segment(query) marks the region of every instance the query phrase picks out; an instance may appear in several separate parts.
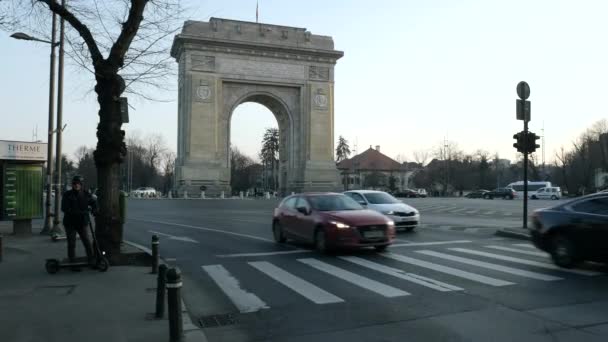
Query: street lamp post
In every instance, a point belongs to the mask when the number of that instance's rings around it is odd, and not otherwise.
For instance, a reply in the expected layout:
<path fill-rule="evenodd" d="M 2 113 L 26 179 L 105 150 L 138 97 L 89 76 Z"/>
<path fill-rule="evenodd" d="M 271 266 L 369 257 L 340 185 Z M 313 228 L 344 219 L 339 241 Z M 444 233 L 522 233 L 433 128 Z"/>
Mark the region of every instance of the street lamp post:
<path fill-rule="evenodd" d="M 18 32 L 11 35 L 12 38 L 23 40 L 43 42 L 51 45 L 49 83 L 48 125 L 47 156 L 46 182 L 45 221 L 41 234 L 49 234 L 52 226 L 52 215 L 51 211 L 52 195 L 53 157 L 53 143 L 54 121 L 54 89 L 55 61 L 56 33 L 56 14 L 53 12 L 52 19 L 52 24 L 51 41 L 45 40 L 30 36 L 22 32 Z"/>
<path fill-rule="evenodd" d="M 62 141 L 63 123 L 62 119 L 63 105 L 63 92 L 64 58 L 64 47 L 65 35 L 64 31 L 65 27 L 64 19 L 61 17 L 60 22 L 59 58 L 58 65 L 59 70 L 58 77 L 57 112 L 57 130 L 56 161 L 56 171 L 55 175 L 56 179 L 55 184 L 55 202 L 53 228 L 53 234 L 62 234 L 62 230 L 59 224 L 60 209 L 62 193 L 63 189 L 62 184 Z M 62 0 L 61 6 L 65 8 L 65 0 Z"/>

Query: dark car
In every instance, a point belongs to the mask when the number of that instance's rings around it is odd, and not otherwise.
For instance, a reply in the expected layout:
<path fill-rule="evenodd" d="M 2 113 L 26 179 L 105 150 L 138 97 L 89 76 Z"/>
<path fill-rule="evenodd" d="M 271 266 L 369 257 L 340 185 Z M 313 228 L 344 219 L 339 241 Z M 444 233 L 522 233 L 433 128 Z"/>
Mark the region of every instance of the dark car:
<path fill-rule="evenodd" d="M 585 260 L 604 262 L 608 261 L 608 193 L 598 193 L 579 198 L 553 207 L 536 210 L 532 216 L 533 226 L 531 230 L 532 241 L 536 247 L 551 254 L 554 262 L 559 266 L 569 268 Z"/>
<path fill-rule="evenodd" d="M 514 199 L 517 195 L 516 191 L 514 189 L 510 188 L 497 188 L 484 194 L 483 197 L 485 199 L 492 199 L 496 198 L 509 199 Z"/>
<path fill-rule="evenodd" d="M 487 190 L 479 189 L 481 190 L 476 190 L 471 192 L 464 196 L 467 198 L 484 198 L 484 195 L 489 192 L 491 191 Z"/>
<path fill-rule="evenodd" d="M 350 248 L 373 247 L 380 251 L 384 250 L 395 240 L 395 231 L 394 222 L 376 211 L 364 209 L 360 204 L 347 196 L 336 193 L 310 193 L 289 196 L 282 201 L 274 211 L 273 220 L 273 235 L 276 242 L 283 243 L 287 238 L 308 243 L 313 243 L 319 252 L 327 252 L 337 248 Z"/>
<path fill-rule="evenodd" d="M 404 190 L 394 193 L 395 198 L 396 197 L 405 198 L 416 198 L 421 197 L 421 195 L 418 191 L 411 189 L 404 189 Z M 427 195 L 423 196 L 426 197 L 426 196 Z"/>

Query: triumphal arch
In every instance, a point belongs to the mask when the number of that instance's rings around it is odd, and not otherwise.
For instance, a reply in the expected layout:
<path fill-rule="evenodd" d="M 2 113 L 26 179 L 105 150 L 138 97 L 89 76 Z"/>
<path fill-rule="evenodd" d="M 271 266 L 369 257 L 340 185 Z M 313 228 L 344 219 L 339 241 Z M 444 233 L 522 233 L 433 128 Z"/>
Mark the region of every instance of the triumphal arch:
<path fill-rule="evenodd" d="M 186 21 L 182 30 L 174 39 L 171 54 L 178 62 L 178 141 L 175 171 L 175 188 L 181 195 L 185 190 L 190 194 L 200 193 L 201 187 L 209 194 L 230 193 L 230 124 L 234 108 L 245 102 L 255 102 L 266 106 L 276 117 L 280 132 L 279 155 L 279 175 L 280 193 L 340 190 L 339 176 L 333 156 L 334 141 L 334 66 L 343 53 L 334 49 L 333 39 L 328 36 L 315 35 L 303 28 L 282 26 L 215 18 L 211 18 L 208 22 Z"/>

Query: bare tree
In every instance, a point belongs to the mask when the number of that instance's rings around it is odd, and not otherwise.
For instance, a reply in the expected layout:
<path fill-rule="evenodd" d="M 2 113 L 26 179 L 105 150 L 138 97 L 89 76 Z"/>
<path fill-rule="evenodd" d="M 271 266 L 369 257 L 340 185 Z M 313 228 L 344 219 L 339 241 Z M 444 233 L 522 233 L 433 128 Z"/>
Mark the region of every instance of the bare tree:
<path fill-rule="evenodd" d="M 425 166 L 425 165 L 428 160 L 430 156 L 430 154 L 428 150 L 422 150 L 422 149 L 413 152 L 413 156 L 416 163 L 420 164 L 421 166 Z"/>
<path fill-rule="evenodd" d="M 83 159 L 86 154 L 92 155 L 93 153 L 93 149 L 87 146 L 83 145 L 79 147 L 78 147 L 74 153 L 75 160 L 78 162 L 78 161 Z"/>
<path fill-rule="evenodd" d="M 95 91 L 99 105 L 99 123 L 97 129 L 97 145 L 94 156 L 100 190 L 99 203 L 100 214 L 95 218 L 100 244 L 110 255 L 118 253 L 122 239 L 122 227 L 119 216 L 119 196 L 120 166 L 126 154 L 125 133 L 121 128 L 122 124 L 120 99 L 123 93 L 135 93 L 150 99 L 146 90 L 165 89 L 171 69 L 171 62 L 168 51 L 170 45 L 169 38 L 179 29 L 178 20 L 182 12 L 179 0 L 113 0 L 69 1 L 65 7 L 56 0 L 8 0 L 0 3 L 2 13 L 12 10 L 11 14 L 14 24 L 11 28 L 20 27 L 39 35 L 48 36 L 51 11 L 67 23 L 66 27 L 67 55 L 84 70 L 88 71 L 95 80 Z"/>
<path fill-rule="evenodd" d="M 151 168 L 156 169 L 160 169 L 161 167 L 160 163 L 161 159 L 164 154 L 168 149 L 164 140 L 163 136 L 159 134 L 151 134 L 146 138 L 145 149 L 145 157 L 147 162 Z"/>
<path fill-rule="evenodd" d="M 556 166 L 560 169 L 562 177 L 562 180 L 565 187 L 568 191 L 570 191 L 567 170 L 569 166 L 569 157 L 565 150 L 563 146 L 561 146 L 559 152 L 556 152 L 555 157 L 556 162 Z"/>
<path fill-rule="evenodd" d="M 172 151 L 165 151 L 162 155 L 163 172 L 162 177 L 163 178 L 162 183 L 162 190 L 164 194 L 171 190 L 174 179 L 175 161 L 176 157 L 176 153 Z"/>

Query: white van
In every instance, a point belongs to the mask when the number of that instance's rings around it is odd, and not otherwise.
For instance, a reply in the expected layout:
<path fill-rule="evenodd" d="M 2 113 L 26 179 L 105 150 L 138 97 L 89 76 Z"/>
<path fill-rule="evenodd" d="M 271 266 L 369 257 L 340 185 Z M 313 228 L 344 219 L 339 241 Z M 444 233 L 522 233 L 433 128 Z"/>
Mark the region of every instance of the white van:
<path fill-rule="evenodd" d="M 531 199 L 549 199 L 556 200 L 561 199 L 562 195 L 561 188 L 559 187 L 545 187 L 539 189 L 529 197 L 531 197 Z"/>

